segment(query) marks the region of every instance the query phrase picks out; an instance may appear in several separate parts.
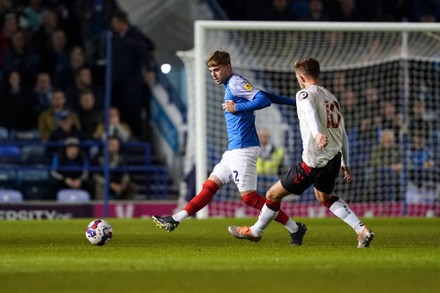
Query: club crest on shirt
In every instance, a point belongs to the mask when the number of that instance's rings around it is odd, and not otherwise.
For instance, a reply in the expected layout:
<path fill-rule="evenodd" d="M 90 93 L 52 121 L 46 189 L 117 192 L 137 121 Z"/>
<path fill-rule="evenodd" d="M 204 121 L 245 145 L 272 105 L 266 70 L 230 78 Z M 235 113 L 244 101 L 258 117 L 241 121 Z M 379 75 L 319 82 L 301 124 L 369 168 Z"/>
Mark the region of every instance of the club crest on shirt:
<path fill-rule="evenodd" d="M 308 97 L 308 93 L 305 91 L 301 91 L 303 92 L 300 92 L 298 96 L 300 100 L 303 100 L 307 98 Z"/>
<path fill-rule="evenodd" d="M 252 85 L 247 81 L 246 81 L 242 83 L 242 85 L 245 90 L 249 91 L 253 89 Z"/>

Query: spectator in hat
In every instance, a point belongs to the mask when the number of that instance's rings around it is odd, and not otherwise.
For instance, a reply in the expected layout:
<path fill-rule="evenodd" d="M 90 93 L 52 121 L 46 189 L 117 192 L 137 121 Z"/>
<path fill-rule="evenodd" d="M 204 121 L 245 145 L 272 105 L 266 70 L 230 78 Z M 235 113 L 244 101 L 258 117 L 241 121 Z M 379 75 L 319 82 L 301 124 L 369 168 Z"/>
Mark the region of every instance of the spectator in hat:
<path fill-rule="evenodd" d="M 58 191 L 62 189 L 82 189 L 87 191 L 93 198 L 94 194 L 94 183 L 89 174 L 89 161 L 80 148 L 80 140 L 75 137 L 69 137 L 64 140 L 63 146 L 58 153 L 53 156 L 51 171 L 50 195 L 54 200 Z"/>
<path fill-rule="evenodd" d="M 68 138 L 76 138 L 80 141 L 86 138 L 81 131 L 75 124 L 74 117 L 78 117 L 73 113 L 66 110 L 61 112 L 59 116 L 58 126 L 51 132 L 48 141 L 52 143 L 61 142 Z M 60 149 L 58 145 L 51 144 L 46 148 L 46 153 L 49 158 L 52 157 L 53 153 Z"/>

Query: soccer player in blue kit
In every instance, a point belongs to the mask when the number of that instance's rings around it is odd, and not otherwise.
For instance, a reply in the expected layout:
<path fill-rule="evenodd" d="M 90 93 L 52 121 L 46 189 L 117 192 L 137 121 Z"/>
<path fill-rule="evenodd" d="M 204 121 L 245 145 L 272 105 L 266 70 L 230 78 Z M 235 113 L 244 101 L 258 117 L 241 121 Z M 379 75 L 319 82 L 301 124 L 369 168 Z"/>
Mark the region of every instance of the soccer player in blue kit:
<path fill-rule="evenodd" d="M 159 216 L 153 215 L 153 220 L 157 226 L 171 232 L 178 226 L 181 221 L 193 215 L 207 205 L 221 187 L 231 181 L 235 183 L 245 204 L 261 211 L 265 203 L 265 198 L 256 192 L 257 182 L 256 164 L 260 150 L 260 146 L 255 125 L 255 111 L 269 106 L 273 103 L 292 105 L 296 104 L 294 99 L 265 92 L 252 86 L 248 80 L 233 72 L 229 53 L 222 51 L 215 51 L 209 57 L 206 63 L 213 79 L 218 84 L 224 84 L 225 92 L 223 107 L 228 135 L 228 149 L 223 155 L 221 160 L 214 168 L 212 172 L 204 183 L 201 191 L 180 211 L 173 215 Z M 292 238 L 291 244 L 295 246 L 294 239 L 298 238 L 297 233 L 305 234 L 306 229 L 305 225 L 294 221 L 287 216 L 281 209 L 274 219 L 286 227 Z"/>

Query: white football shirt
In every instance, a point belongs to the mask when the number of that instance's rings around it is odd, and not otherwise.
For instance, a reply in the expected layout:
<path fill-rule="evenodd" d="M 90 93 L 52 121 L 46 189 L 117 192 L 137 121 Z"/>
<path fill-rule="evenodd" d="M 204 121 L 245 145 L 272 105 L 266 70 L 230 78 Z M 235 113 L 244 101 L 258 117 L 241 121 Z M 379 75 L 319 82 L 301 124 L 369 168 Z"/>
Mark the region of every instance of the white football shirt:
<path fill-rule="evenodd" d="M 317 168 L 325 166 L 337 153 L 342 151 L 342 164 L 348 166 L 348 141 L 345 129 L 343 117 L 340 110 L 340 106 L 338 101 L 334 95 L 324 87 L 317 85 L 312 85 L 305 89 L 298 91 L 296 95 L 297 105 L 297 112 L 300 124 L 300 129 L 303 146 L 302 160 L 310 167 Z M 328 145 L 320 150 L 316 144 L 314 138 L 318 132 L 322 133 L 328 137 Z"/>

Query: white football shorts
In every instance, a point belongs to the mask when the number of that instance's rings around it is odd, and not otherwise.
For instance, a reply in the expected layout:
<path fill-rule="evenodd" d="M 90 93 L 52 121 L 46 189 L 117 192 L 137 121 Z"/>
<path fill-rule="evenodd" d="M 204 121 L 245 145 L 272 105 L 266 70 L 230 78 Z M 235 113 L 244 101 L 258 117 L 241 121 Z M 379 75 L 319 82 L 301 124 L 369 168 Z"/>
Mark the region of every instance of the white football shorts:
<path fill-rule="evenodd" d="M 224 185 L 232 181 L 235 183 L 240 192 L 254 190 L 257 188 L 257 171 L 256 164 L 260 151 L 260 147 L 258 146 L 231 150 L 224 153 L 221 160 L 214 168 L 211 174 L 219 178 Z"/>

